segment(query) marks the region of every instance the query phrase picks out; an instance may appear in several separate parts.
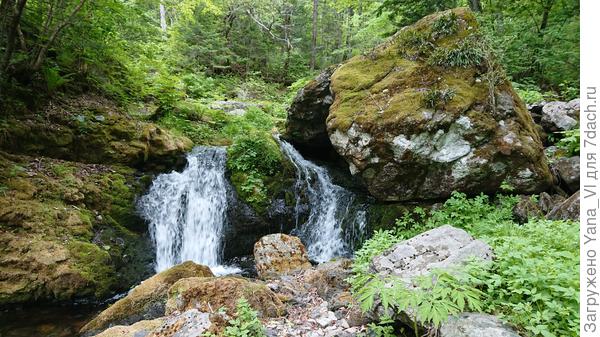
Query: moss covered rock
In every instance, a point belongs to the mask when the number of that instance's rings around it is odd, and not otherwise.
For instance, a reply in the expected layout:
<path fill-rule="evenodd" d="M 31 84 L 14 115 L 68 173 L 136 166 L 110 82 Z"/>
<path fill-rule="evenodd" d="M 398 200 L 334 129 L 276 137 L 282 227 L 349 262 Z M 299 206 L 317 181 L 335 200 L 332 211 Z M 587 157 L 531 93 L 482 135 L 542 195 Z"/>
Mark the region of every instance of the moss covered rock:
<path fill-rule="evenodd" d="M 0 305 L 38 300 L 52 301 L 79 298 L 103 298 L 115 291 L 123 290 L 146 276 L 152 259 L 150 243 L 143 232 L 138 232 L 140 220 L 136 217 L 133 202 L 140 187 L 136 181 L 133 170 L 125 167 L 75 163 L 42 157 L 18 156 L 0 152 Z"/>
<path fill-rule="evenodd" d="M 81 329 L 81 333 L 85 335 L 90 335 L 98 332 L 115 325 L 125 325 L 144 320 L 154 319 L 165 315 L 165 305 L 169 288 L 179 280 L 191 277 L 210 277 L 214 276 L 208 267 L 188 261 L 161 272 L 144 281 L 136 287 L 125 297 L 116 302 L 101 313 Z"/>
<path fill-rule="evenodd" d="M 175 136 L 154 124 L 132 118 L 111 101 L 101 97 L 88 95 L 66 98 L 62 101 L 50 102 L 43 108 L 44 114 L 33 112 L 8 118 L 0 122 L 0 148 L 13 153 L 37 154 L 61 159 L 91 163 L 118 163 L 140 168 L 164 169 L 169 168 L 182 159 L 181 155 L 193 147 L 191 141 L 184 137 Z"/>
<path fill-rule="evenodd" d="M 169 299 L 166 306 L 166 314 L 178 311 L 182 312 L 191 308 L 196 308 L 204 312 L 210 312 L 215 311 L 222 307 L 226 309 L 229 314 L 234 314 L 237 301 L 242 297 L 246 299 L 253 308 L 263 317 L 278 317 L 284 313 L 284 306 L 280 299 L 264 284 L 240 277 L 226 277 L 204 278 L 195 277 L 182 279 L 174 284 L 169 291 Z"/>
<path fill-rule="evenodd" d="M 352 58 L 340 66 L 332 75 L 330 87 L 334 97 L 326 123 L 330 140 L 334 148 L 349 164 L 351 173 L 360 177 L 366 184 L 370 193 L 378 199 L 388 201 L 420 200 L 446 198 L 455 190 L 471 193 L 496 192 L 503 182 L 511 185 L 516 192 L 531 193 L 545 190 L 551 183 L 552 179 L 535 126 L 524 104 L 513 89 L 478 30 L 478 25 L 473 14 L 468 9 L 460 8 L 428 16 L 400 31 L 387 42 L 367 53 Z"/>

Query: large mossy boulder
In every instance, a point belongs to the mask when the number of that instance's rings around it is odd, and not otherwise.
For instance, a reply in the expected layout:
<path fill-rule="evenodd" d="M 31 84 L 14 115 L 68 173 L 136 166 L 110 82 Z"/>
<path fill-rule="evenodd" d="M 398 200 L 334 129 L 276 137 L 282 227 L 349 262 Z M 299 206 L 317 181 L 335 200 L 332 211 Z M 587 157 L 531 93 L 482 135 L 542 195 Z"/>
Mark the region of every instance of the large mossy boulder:
<path fill-rule="evenodd" d="M 133 206 L 134 199 L 140 188 L 132 169 L 119 166 L 81 164 L 42 157 L 18 156 L 0 152 L 0 306 L 35 301 L 64 301 L 78 298 L 101 299 L 117 291 L 122 291 L 146 277 L 153 257 L 150 243 Z"/>
<path fill-rule="evenodd" d="M 214 275 L 208 267 L 188 261 L 161 272 L 144 281 L 136 287 L 125 297 L 116 302 L 84 326 L 81 330 L 82 335 L 91 335 L 112 326 L 121 325 L 127 325 L 138 321 L 155 319 L 165 315 L 165 305 L 167 301 L 168 293 L 171 286 L 181 279 L 193 277 L 213 277 Z"/>
<path fill-rule="evenodd" d="M 552 179 L 534 123 L 524 104 L 515 92 L 478 31 L 478 24 L 469 9 L 459 8 L 426 16 L 413 25 L 401 30 L 388 41 L 367 53 L 352 58 L 336 69 L 330 80 L 330 87 L 334 100 L 329 109 L 326 126 L 330 141 L 335 149 L 349 164 L 351 173 L 361 178 L 372 195 L 381 200 L 390 201 L 420 200 L 446 198 L 455 190 L 469 193 L 496 192 L 503 183 L 511 185 L 517 193 L 532 193 L 544 190 L 551 184 Z"/>

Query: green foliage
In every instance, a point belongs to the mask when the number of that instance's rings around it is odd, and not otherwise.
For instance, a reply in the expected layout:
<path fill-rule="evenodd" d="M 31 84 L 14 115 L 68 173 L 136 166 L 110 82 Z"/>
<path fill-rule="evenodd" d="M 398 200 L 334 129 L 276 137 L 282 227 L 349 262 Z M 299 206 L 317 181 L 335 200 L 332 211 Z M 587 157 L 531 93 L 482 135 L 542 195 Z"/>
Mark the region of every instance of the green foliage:
<path fill-rule="evenodd" d="M 455 91 L 450 88 L 440 90 L 436 89 L 429 89 L 423 93 L 423 102 L 426 107 L 434 109 L 442 108 L 453 99 L 455 95 Z"/>
<path fill-rule="evenodd" d="M 442 303 L 454 312 L 460 308 L 463 300 L 468 304 L 468 300 L 460 298 L 466 291 L 455 287 L 466 287 L 467 292 L 473 291 L 474 299 L 471 310 L 481 310 L 501 317 L 521 329 L 527 336 L 573 336 L 577 334 L 579 323 L 579 287 L 578 270 L 579 266 L 578 223 L 535 219 L 523 225 L 519 225 L 512 220 L 512 209 L 519 198 L 512 196 L 499 196 L 492 202 L 488 196 L 482 195 L 469 199 L 463 193 L 453 193 L 452 197 L 446 201 L 441 209 L 427 213 L 420 208 L 398 220 L 396 231 L 377 232 L 356 254 L 357 258 L 353 269 L 354 275 L 350 280 L 354 293 L 365 310 L 379 302 L 385 306 L 384 302 L 395 311 L 406 306 L 404 301 L 401 306 L 394 306 L 399 299 L 410 299 L 413 308 L 421 308 L 419 319 L 433 323 L 445 317 L 444 312 L 430 312 L 428 308 L 435 308 Z M 381 253 L 400 240 L 408 238 L 447 223 L 465 229 L 476 237 L 490 243 L 495 253 L 494 262 L 484 263 L 476 262 L 468 265 L 463 272 L 452 273 L 447 281 L 442 281 L 440 295 L 423 293 L 419 295 L 404 294 L 405 290 L 397 280 L 379 278 L 369 273 L 368 267 L 373 257 Z M 433 286 L 426 278 L 424 289 Z"/>
<path fill-rule="evenodd" d="M 267 178 L 274 175 L 281 170 L 281 163 L 283 159 L 278 145 L 270 134 L 265 131 L 256 131 L 245 134 L 241 132 L 239 136 L 234 138 L 234 142 L 228 149 L 228 156 L 227 167 L 232 171 L 232 180 L 242 198 L 258 210 L 263 208 L 268 199 L 266 184 L 265 182 Z"/>
<path fill-rule="evenodd" d="M 437 39 L 454 34 L 458 31 L 458 17 L 453 12 L 448 15 L 444 15 L 437 19 L 432 25 L 431 29 L 433 33 L 432 34 L 434 39 Z"/>
<path fill-rule="evenodd" d="M 568 131 L 558 132 L 558 134 L 562 136 L 557 142 L 556 145 L 558 148 L 563 150 L 568 156 L 572 156 L 579 155 L 580 151 L 580 129 L 576 128 Z"/>
<path fill-rule="evenodd" d="M 452 46 L 448 47 L 439 47 L 434 50 L 428 60 L 429 64 L 444 67 L 463 67 L 463 68 L 482 65 L 486 57 L 482 43 L 479 37 L 475 35 L 470 36 L 470 37 L 460 40 Z"/>
<path fill-rule="evenodd" d="M 427 15 L 435 12 L 457 7 L 457 0 L 430 0 L 426 1 L 412 0 L 383 0 L 377 10 L 377 14 L 387 14 L 391 21 L 395 23 L 398 26 L 403 26 L 411 24 L 423 17 Z"/>
<path fill-rule="evenodd" d="M 238 299 L 236 306 L 236 318 L 229 321 L 223 335 L 226 337 L 262 337 L 266 336 L 265 331 L 258 317 L 258 313 L 253 309 L 245 298 Z"/>

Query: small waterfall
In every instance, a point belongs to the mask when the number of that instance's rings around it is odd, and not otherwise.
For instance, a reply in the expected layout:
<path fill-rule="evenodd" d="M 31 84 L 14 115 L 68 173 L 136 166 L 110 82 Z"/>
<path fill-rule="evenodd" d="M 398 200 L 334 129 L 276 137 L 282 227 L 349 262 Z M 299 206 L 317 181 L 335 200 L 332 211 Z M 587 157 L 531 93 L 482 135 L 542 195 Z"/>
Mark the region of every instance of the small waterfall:
<path fill-rule="evenodd" d="M 226 213 L 227 203 L 227 182 L 225 176 L 226 152 L 224 148 L 216 147 L 197 147 L 187 155 L 188 166 L 181 173 L 175 172 L 159 175 L 154 181 L 147 194 L 139 200 L 138 209 L 143 217 L 148 221 L 151 236 L 156 248 L 156 271 L 159 272 L 184 261 L 190 260 L 209 266 L 216 274 L 223 270 L 221 264 L 222 248 L 222 231 L 227 221 Z"/>
<path fill-rule="evenodd" d="M 291 144 L 279 139 L 281 149 L 295 166 L 297 176 L 295 189 L 296 197 L 296 226 L 298 233 L 303 239 L 307 246 L 309 257 L 318 262 L 325 262 L 335 257 L 351 255 L 354 244 L 354 239 L 363 233 L 366 222 L 366 216 L 364 210 L 356 210 L 355 194 L 333 183 L 327 170 L 305 159 Z M 308 219 L 304 223 L 300 223 L 300 209 L 303 199 L 308 203 L 309 211 Z"/>

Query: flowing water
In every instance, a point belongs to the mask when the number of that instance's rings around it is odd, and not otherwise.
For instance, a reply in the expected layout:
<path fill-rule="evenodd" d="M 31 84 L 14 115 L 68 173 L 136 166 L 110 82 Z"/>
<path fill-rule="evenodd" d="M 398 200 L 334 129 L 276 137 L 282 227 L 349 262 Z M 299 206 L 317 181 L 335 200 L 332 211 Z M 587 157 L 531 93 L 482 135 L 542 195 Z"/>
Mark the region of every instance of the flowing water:
<path fill-rule="evenodd" d="M 295 188 L 296 198 L 296 225 L 297 231 L 307 246 L 309 257 L 318 262 L 324 262 L 338 256 L 347 256 L 352 253 L 354 239 L 363 233 L 366 222 L 366 214 L 357 204 L 354 194 L 346 189 L 333 183 L 331 177 L 326 169 L 306 159 L 290 144 L 280 139 L 279 141 L 283 152 L 295 166 L 297 175 Z M 300 208 L 303 203 L 307 203 L 309 210 L 308 218 L 302 222 L 300 218 Z"/>
<path fill-rule="evenodd" d="M 196 147 L 187 157 L 188 165 L 183 171 L 160 175 L 154 181 L 148 193 L 139 200 L 138 208 L 143 217 L 148 221 L 151 235 L 156 248 L 156 271 L 160 272 L 172 266 L 188 260 L 207 265 L 216 273 L 221 273 L 226 271 L 222 265 L 222 232 L 227 223 L 227 182 L 225 176 L 226 152 L 223 147 Z"/>

